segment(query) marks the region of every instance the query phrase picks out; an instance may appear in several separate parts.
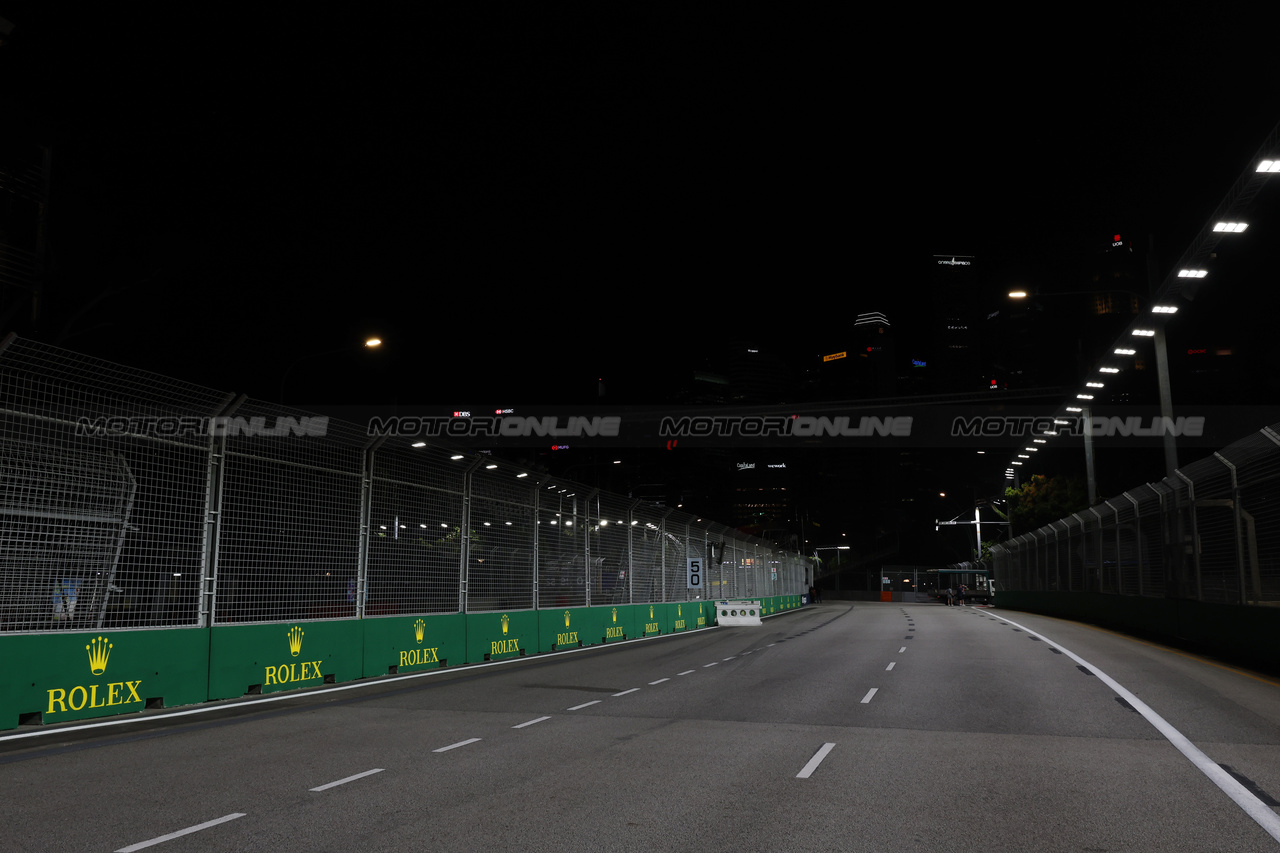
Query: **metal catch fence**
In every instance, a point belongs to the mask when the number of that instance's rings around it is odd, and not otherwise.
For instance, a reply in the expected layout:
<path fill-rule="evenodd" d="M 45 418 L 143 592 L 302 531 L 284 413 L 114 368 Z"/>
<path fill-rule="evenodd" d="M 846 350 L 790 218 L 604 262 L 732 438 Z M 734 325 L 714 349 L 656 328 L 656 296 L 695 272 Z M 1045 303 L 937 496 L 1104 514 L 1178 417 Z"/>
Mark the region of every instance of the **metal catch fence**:
<path fill-rule="evenodd" d="M 713 522 L 435 444 L 372 436 L 356 425 L 192 385 L 11 336 L 0 342 L 0 631 L 25 632 L 353 618 L 401 613 L 446 613 L 800 594 L 812 573 L 808 560 Z M 707 566 L 705 593 L 686 588 L 686 558 L 701 557 Z"/>
<path fill-rule="evenodd" d="M 992 548 L 997 589 L 1028 591 L 1079 591 L 1192 599 L 1206 602 L 1259 605 L 1280 603 L 1280 502 L 1277 498 L 1280 474 L 1280 433 L 1273 424 L 1156 483 L 1148 483 Z"/>

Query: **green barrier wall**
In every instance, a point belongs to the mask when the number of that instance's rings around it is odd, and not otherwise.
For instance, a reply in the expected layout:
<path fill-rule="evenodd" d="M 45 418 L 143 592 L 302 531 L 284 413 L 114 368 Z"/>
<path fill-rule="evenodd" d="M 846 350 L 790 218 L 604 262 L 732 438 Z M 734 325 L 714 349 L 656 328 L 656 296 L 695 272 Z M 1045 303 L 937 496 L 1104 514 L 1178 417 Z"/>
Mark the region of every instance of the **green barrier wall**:
<path fill-rule="evenodd" d="M 27 722 L 52 723 L 135 712 L 147 707 L 172 707 L 259 693 L 272 693 L 395 673 L 405 673 L 695 630 L 717 625 L 715 602 L 705 601 L 494 613 L 372 617 L 361 620 L 310 621 L 172 629 L 130 630 L 0 637 L 0 731 Z M 767 609 L 778 612 L 800 606 L 798 596 L 765 598 Z"/>
<path fill-rule="evenodd" d="M 466 614 L 467 650 L 467 663 L 473 663 L 492 660 L 502 660 L 551 650 L 539 648 L 540 636 L 539 624 L 541 611 L 513 611 L 504 613 Z"/>
<path fill-rule="evenodd" d="M 312 621 L 231 626 L 216 626 L 210 630 L 209 699 L 235 698 L 248 693 L 268 693 L 353 680 L 363 676 L 363 622 L 354 620 L 338 621 Z"/>
<path fill-rule="evenodd" d="M 198 703 L 208 700 L 209 633 L 202 629 L 159 629 L 151 630 L 115 630 L 102 632 L 12 636 L 0 639 L 0 729 L 16 727 L 20 721 L 55 723 L 140 711 L 145 707 L 167 707 Z"/>
<path fill-rule="evenodd" d="M 616 642 L 636 637 L 636 605 L 618 605 L 602 609 L 602 624 L 605 642 Z"/>
<path fill-rule="evenodd" d="M 449 665 L 458 665 L 467 662 L 467 616 L 463 614 L 435 614 L 437 615 L 378 617 L 365 619 L 362 623 L 364 630 L 363 676 L 368 677 L 433 669 Z"/>
<path fill-rule="evenodd" d="M 605 632 L 604 621 L 607 611 L 602 608 L 570 608 L 562 610 L 539 610 L 539 651 L 557 651 L 600 644 L 605 641 Z"/>

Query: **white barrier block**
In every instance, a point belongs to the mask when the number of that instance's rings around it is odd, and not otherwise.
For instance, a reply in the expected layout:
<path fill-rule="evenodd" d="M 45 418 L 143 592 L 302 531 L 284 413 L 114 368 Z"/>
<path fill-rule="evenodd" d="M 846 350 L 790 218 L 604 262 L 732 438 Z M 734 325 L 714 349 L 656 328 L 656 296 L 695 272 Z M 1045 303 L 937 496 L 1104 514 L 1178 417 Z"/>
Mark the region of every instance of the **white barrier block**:
<path fill-rule="evenodd" d="M 717 623 L 721 626 L 761 626 L 762 602 L 758 600 L 725 600 L 716 603 L 717 611 Z"/>

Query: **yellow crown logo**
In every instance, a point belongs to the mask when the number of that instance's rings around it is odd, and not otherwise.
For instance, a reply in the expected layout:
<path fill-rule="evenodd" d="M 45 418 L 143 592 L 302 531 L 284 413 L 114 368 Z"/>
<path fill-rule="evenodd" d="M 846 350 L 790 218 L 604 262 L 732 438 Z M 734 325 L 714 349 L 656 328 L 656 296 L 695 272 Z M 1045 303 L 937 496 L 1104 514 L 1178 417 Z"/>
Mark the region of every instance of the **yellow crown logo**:
<path fill-rule="evenodd" d="M 654 618 L 654 608 L 651 604 L 650 609 L 649 618 L 652 619 Z"/>
<path fill-rule="evenodd" d="M 682 609 L 681 611 L 682 606 L 678 604 L 678 610 L 677 615 L 680 616 L 682 615 Z"/>
<path fill-rule="evenodd" d="M 565 611 L 564 616 L 565 626 L 567 629 L 570 625 L 570 611 Z"/>
<path fill-rule="evenodd" d="M 290 652 L 292 656 L 299 656 L 301 649 L 302 639 L 304 632 L 297 626 L 295 626 L 287 633 Z"/>
<path fill-rule="evenodd" d="M 612 621 L 616 623 L 617 613 L 617 609 L 616 607 L 612 609 Z"/>
<path fill-rule="evenodd" d="M 425 625 L 423 620 L 419 619 L 414 624 L 414 630 L 417 643 L 421 644 L 424 638 Z"/>
<path fill-rule="evenodd" d="M 88 652 L 91 670 L 94 675 L 101 675 L 106 669 L 112 645 L 107 639 L 100 636 L 93 640 L 85 647 Z"/>
<path fill-rule="evenodd" d="M 507 614 L 503 614 L 501 618 L 502 632 L 504 635 L 508 633 L 509 623 L 509 617 Z"/>

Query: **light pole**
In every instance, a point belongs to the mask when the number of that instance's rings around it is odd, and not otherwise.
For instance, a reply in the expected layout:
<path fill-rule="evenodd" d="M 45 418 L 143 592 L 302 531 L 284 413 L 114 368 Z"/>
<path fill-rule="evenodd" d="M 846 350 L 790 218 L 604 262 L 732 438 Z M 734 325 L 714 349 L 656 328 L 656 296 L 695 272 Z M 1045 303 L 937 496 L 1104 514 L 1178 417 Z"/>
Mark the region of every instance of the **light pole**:
<path fill-rule="evenodd" d="M 375 349 L 383 344 L 380 338 L 370 337 L 358 346 L 346 345 L 333 349 L 303 355 L 296 358 L 292 361 L 283 373 L 280 383 L 279 401 L 281 405 L 285 405 L 285 388 L 288 377 L 296 365 L 302 361 L 308 359 L 341 352 L 354 351 L 360 349 Z"/>
<path fill-rule="evenodd" d="M 1151 338 L 1155 350 L 1161 422 L 1170 425 L 1173 417 L 1166 341 L 1163 320 L 1177 312 L 1178 307 L 1170 301 L 1154 302 L 1133 291 L 1121 289 L 1101 289 L 1088 291 L 1064 291 L 1031 295 L 1022 289 L 1008 292 L 1009 299 L 1039 298 L 1123 293 L 1135 298 L 1140 303 L 1149 302 L 1134 325 L 1130 326 L 1130 337 Z M 1077 411 L 1081 414 L 1085 444 L 1089 505 L 1096 503 L 1096 483 L 1090 427 L 1091 408 L 1088 402 L 1093 399 L 1095 390 L 1105 387 L 1105 375 L 1117 373 L 1119 368 L 1104 366 L 1098 369 L 1101 375 L 1087 377 L 1084 390 L 1077 394 L 1078 406 L 1068 407 L 1068 411 Z M 1172 429 L 1162 429 L 1166 472 L 1171 478 L 1177 466 L 1176 439 Z M 1132 357 L 1137 351 L 1127 346 L 1116 346 L 1111 355 Z"/>

